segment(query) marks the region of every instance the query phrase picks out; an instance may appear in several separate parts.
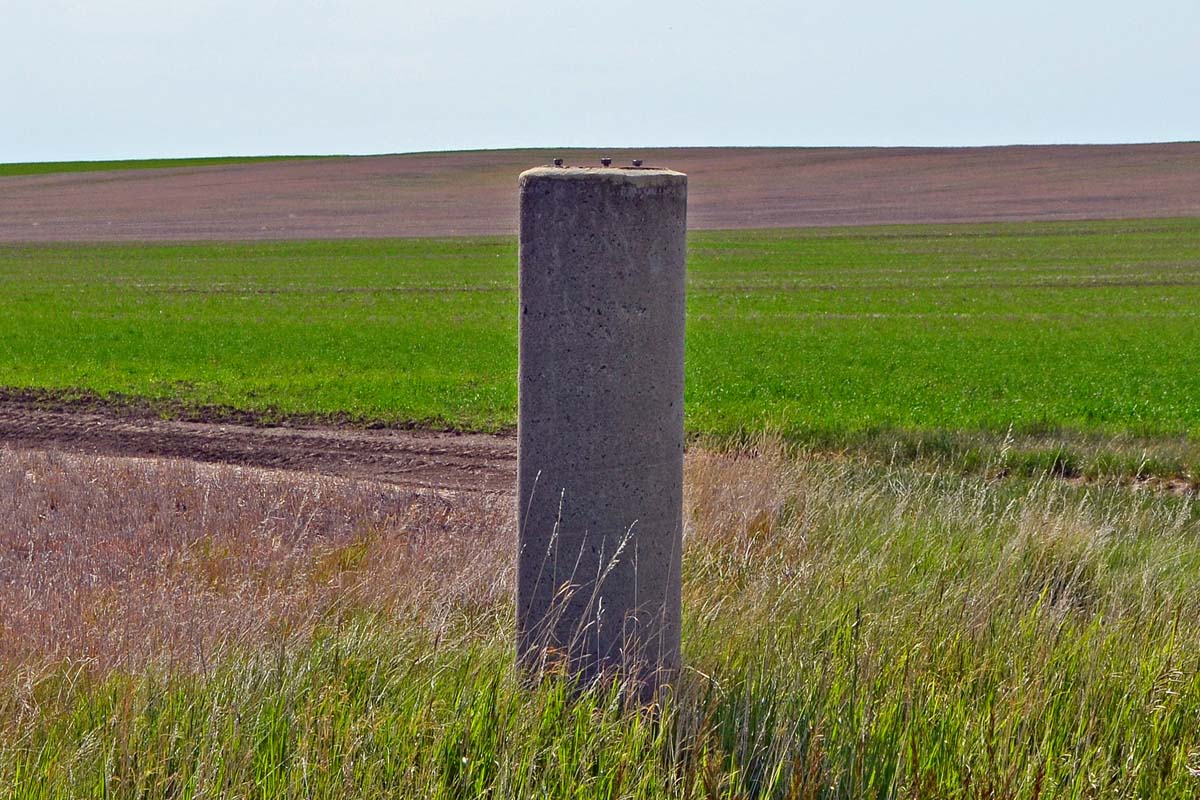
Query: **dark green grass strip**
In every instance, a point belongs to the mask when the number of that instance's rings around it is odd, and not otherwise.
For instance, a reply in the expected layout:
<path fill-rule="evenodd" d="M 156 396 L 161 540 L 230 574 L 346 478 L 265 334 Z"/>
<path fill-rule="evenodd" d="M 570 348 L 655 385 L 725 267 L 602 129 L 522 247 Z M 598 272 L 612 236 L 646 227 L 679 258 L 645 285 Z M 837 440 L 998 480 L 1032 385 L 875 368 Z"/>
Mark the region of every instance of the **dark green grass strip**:
<path fill-rule="evenodd" d="M 297 156 L 202 157 L 194 158 L 114 160 L 12 163 L 0 164 L 0 177 L 10 176 L 64 173 L 192 167 L 196 167 L 277 161 L 304 160 L 334 156 Z"/>

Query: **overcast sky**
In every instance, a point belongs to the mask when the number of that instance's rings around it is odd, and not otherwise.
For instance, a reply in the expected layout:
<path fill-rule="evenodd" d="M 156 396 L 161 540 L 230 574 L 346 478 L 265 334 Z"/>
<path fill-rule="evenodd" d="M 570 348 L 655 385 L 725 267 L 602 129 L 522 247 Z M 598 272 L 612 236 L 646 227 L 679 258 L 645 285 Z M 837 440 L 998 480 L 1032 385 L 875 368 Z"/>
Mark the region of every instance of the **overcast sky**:
<path fill-rule="evenodd" d="M 909 0 L 898 2 L 640 0 L 576 3 L 569 0 L 290 0 L 0 0 L 0 162 L 241 154 L 366 153 L 525 146 L 792 145 L 966 145 L 1020 143 L 1200 140 L 1200 0 Z"/>

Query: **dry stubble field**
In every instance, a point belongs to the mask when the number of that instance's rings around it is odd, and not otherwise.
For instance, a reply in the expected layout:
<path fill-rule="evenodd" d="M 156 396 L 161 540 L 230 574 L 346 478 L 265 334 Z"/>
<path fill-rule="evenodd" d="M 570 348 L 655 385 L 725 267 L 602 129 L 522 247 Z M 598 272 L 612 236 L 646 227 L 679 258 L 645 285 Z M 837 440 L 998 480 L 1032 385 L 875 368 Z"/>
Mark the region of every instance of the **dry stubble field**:
<path fill-rule="evenodd" d="M 572 164 L 596 164 L 606 154 L 619 164 L 634 157 L 689 173 L 689 227 L 694 230 L 1011 221 L 1200 217 L 1200 142 L 1168 144 L 959 148 L 689 148 L 626 150 L 508 150 L 273 161 L 148 169 L 88 171 L 75 164 L 69 172 L 7 175 L 0 164 L 0 242 L 258 240 L 512 235 L 516 232 L 516 175 L 560 155 Z"/>

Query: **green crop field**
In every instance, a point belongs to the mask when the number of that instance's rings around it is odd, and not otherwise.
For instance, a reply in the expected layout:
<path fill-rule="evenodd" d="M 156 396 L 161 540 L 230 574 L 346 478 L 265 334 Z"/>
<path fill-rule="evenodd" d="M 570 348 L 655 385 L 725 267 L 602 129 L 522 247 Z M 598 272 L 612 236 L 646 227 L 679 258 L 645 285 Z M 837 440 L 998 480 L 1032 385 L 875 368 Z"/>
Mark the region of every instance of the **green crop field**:
<path fill-rule="evenodd" d="M 1174 454 L 1200 434 L 1200 220 L 1124 221 L 695 233 L 690 241 L 687 420 L 690 432 L 728 438 L 768 429 L 791 440 L 838 446 L 863 442 L 938 445 L 948 434 L 1099 436 L 1168 441 Z M 505 429 L 515 423 L 516 253 L 509 238 L 236 244 L 7 246 L 0 248 L 0 385 L 148 398 L 171 407 L 217 406 L 280 415 L 325 416 L 481 430 Z M 1169 472 L 1190 469 L 1174 455 Z"/>

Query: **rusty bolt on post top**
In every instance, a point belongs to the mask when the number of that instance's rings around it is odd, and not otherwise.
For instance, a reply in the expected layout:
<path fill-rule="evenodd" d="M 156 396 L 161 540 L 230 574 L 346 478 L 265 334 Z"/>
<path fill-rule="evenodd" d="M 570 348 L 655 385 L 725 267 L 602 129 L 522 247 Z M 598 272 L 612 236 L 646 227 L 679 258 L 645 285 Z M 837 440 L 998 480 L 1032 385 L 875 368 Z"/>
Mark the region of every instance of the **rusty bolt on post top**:
<path fill-rule="evenodd" d="M 622 677 L 642 698 L 652 696 L 679 668 L 682 507 L 686 175 L 666 169 L 612 167 L 608 158 L 598 167 L 546 167 L 524 171 L 519 180 L 520 206 L 517 638 L 520 660 L 534 674 L 565 669 L 585 684 L 597 678 Z"/>

